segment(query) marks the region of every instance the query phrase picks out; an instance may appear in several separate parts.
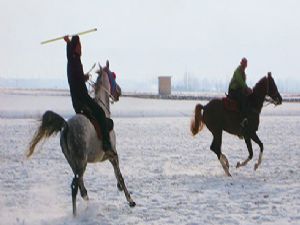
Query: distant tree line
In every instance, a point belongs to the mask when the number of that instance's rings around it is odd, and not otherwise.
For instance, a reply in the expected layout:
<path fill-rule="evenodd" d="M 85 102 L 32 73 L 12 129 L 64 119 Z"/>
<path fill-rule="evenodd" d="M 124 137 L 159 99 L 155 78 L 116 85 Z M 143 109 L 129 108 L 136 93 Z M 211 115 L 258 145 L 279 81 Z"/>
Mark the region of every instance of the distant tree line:
<path fill-rule="evenodd" d="M 173 91 L 184 92 L 199 92 L 203 91 L 207 92 L 211 91 L 218 92 L 223 92 L 227 91 L 228 86 L 228 82 L 224 79 L 212 80 L 214 79 L 209 79 L 205 77 L 200 77 L 186 73 L 183 78 L 182 80 L 177 81 L 173 82 L 172 89 Z"/>
<path fill-rule="evenodd" d="M 179 80 L 172 80 L 172 91 L 181 92 L 202 92 L 200 91 L 209 92 L 227 92 L 228 86 L 230 80 L 226 80 L 225 78 L 216 79 L 210 78 L 212 79 L 208 79 L 207 77 L 192 75 L 194 74 L 185 73 L 183 77 Z M 278 90 L 282 93 L 300 93 L 300 80 L 286 78 L 288 79 L 279 79 L 277 80 L 275 76 L 275 81 L 278 87 Z M 254 84 L 248 83 L 248 84 L 251 88 Z"/>

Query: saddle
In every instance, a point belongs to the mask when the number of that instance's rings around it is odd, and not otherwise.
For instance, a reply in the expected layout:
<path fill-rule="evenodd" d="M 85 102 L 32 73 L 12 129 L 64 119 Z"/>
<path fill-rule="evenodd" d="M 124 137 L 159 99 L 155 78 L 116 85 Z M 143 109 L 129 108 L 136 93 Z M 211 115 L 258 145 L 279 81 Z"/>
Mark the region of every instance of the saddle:
<path fill-rule="evenodd" d="M 222 102 L 225 109 L 226 110 L 235 112 L 239 112 L 240 111 L 238 102 L 234 99 L 233 100 L 230 96 L 226 95 L 228 96 L 222 98 Z"/>
<path fill-rule="evenodd" d="M 102 140 L 102 132 L 99 124 L 95 117 L 94 117 L 90 111 L 91 110 L 84 109 L 78 114 L 81 114 L 88 118 L 94 127 L 96 132 L 99 139 Z M 108 118 L 106 118 L 106 125 L 109 132 L 112 131 L 114 127 L 114 123 L 112 119 Z"/>

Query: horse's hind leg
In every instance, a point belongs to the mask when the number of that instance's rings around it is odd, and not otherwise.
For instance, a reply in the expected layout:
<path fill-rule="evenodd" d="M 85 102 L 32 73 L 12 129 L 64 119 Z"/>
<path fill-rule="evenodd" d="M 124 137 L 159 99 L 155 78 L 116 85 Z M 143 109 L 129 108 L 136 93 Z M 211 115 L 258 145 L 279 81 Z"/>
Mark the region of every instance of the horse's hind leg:
<path fill-rule="evenodd" d="M 219 160 L 223 168 L 226 175 L 231 177 L 231 175 L 229 171 L 229 163 L 225 155 L 221 153 Z"/>
<path fill-rule="evenodd" d="M 255 134 L 251 136 L 251 138 L 254 142 L 258 144 L 260 148 L 260 152 L 259 156 L 258 161 L 259 162 L 255 163 L 254 170 L 256 170 L 259 166 L 261 164 L 263 152 L 263 144 L 260 140 L 256 133 L 253 133 Z"/>
<path fill-rule="evenodd" d="M 222 131 L 220 132 L 213 133 L 213 141 L 210 147 L 211 150 L 215 152 L 224 170 L 224 171 L 227 176 L 231 176 L 231 175 L 229 171 L 229 163 L 226 156 L 225 155 L 221 153 L 221 149 L 222 135 Z"/>
<path fill-rule="evenodd" d="M 84 169 L 78 169 L 72 168 L 74 173 L 74 177 L 71 184 L 72 197 L 73 215 L 74 216 L 76 216 L 76 198 L 78 190 L 79 187 L 81 194 L 81 195 L 84 199 L 88 199 L 87 194 L 87 192 L 84 186 L 83 181 L 83 176 L 86 166 L 86 162 L 85 165 L 83 168 Z"/>
<path fill-rule="evenodd" d="M 130 207 L 134 207 L 136 204 L 131 198 L 130 193 L 128 191 L 126 186 L 122 175 L 120 170 L 118 161 L 118 157 L 116 154 L 114 157 L 110 159 L 110 161 L 113 166 L 116 177 L 118 182 L 119 189 L 123 190 L 126 198 L 129 203 Z"/>
<path fill-rule="evenodd" d="M 72 199 L 73 212 L 73 216 L 76 216 L 76 198 L 78 190 L 79 183 L 79 179 L 78 174 L 76 174 L 73 179 L 72 183 L 71 183 Z"/>
<path fill-rule="evenodd" d="M 253 151 L 252 146 L 251 139 L 247 137 L 246 139 L 245 137 L 245 143 L 246 143 L 249 154 L 248 158 L 241 163 L 239 162 L 237 163 L 236 168 L 238 168 L 242 166 L 245 166 L 253 157 Z"/>
<path fill-rule="evenodd" d="M 123 187 L 121 185 L 119 181 L 118 176 L 117 169 L 116 171 L 114 167 L 115 178 L 116 176 L 117 182 L 117 187 L 119 191 L 123 191 Z M 112 164 L 114 166 L 113 162 L 111 161 L 114 160 L 115 160 L 115 164 L 119 167 L 119 160 L 118 155 L 114 155 L 110 157 L 109 160 Z"/>
<path fill-rule="evenodd" d="M 83 180 L 83 173 L 79 179 L 79 185 L 80 193 L 82 198 L 87 201 L 88 200 L 89 200 L 86 188 L 85 188 Z"/>
<path fill-rule="evenodd" d="M 117 187 L 119 191 L 123 191 L 123 187 L 121 185 L 118 180 L 118 173 L 117 175 L 116 170 L 113 171 L 115 171 L 115 175 L 117 180 Z M 119 168 L 119 160 L 118 156 L 115 156 L 116 163 L 118 166 Z"/>

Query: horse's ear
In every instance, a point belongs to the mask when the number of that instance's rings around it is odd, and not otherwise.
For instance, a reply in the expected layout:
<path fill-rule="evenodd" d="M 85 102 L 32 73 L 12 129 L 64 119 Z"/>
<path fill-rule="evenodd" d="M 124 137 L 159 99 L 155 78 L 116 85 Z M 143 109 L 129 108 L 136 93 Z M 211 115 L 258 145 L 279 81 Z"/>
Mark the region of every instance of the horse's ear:
<path fill-rule="evenodd" d="M 97 70 L 98 76 L 101 76 L 103 68 L 102 70 L 102 68 L 99 62 L 98 61 L 99 70 Z"/>
<path fill-rule="evenodd" d="M 270 72 L 268 72 L 267 76 L 268 74 L 268 78 L 271 77 L 272 77 L 272 73 Z"/>

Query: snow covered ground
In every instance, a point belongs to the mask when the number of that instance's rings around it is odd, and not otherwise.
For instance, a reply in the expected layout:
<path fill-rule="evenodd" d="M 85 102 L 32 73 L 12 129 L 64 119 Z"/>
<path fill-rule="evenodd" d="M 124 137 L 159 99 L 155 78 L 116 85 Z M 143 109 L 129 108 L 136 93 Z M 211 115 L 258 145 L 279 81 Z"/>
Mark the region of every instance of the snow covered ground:
<path fill-rule="evenodd" d="M 58 136 L 48 139 L 29 160 L 23 155 L 37 125 L 37 119 L 46 109 L 51 109 L 67 118 L 73 114 L 70 97 L 63 94 L 46 94 L 42 91 L 29 94 L 0 92 L 0 224 L 102 224 L 234 224 L 300 224 L 300 146 L 299 141 L 300 119 L 300 103 L 285 103 L 278 107 L 268 106 L 264 108 L 258 133 L 265 147 L 262 165 L 257 171 L 252 170 L 258 157 L 259 149 L 254 143 L 254 157 L 245 168 L 235 169 L 236 162 L 245 159 L 248 155 L 244 141 L 224 133 L 222 149 L 231 164 L 232 178 L 225 177 L 223 170 L 214 153 L 209 150 L 212 138 L 209 130 L 205 129 L 193 139 L 189 130 L 190 119 L 197 101 L 154 100 L 148 99 L 124 98 L 112 106 L 121 170 L 128 188 L 137 204 L 135 208 L 129 208 L 123 193 L 118 191 L 112 167 L 108 162 L 88 165 L 85 175 L 85 183 L 90 199 L 87 203 L 77 196 L 78 216 L 73 218 L 72 213 L 70 184 L 73 177 L 71 170 L 60 149 Z"/>

